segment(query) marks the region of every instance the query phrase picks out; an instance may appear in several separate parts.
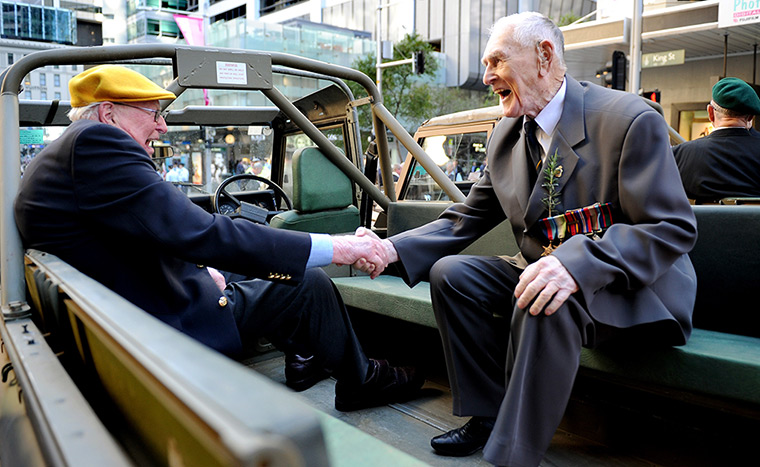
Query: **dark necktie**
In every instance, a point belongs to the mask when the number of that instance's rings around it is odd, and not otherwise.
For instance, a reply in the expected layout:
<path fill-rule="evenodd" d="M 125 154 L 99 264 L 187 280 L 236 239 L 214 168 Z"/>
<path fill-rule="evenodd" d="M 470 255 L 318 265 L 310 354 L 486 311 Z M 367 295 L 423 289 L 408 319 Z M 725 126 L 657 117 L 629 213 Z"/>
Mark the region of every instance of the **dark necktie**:
<path fill-rule="evenodd" d="M 529 165 L 531 169 L 529 172 L 531 186 L 535 185 L 541 160 L 541 149 L 538 141 L 536 135 L 537 124 L 535 120 L 526 118 L 524 125 L 525 139 Z"/>

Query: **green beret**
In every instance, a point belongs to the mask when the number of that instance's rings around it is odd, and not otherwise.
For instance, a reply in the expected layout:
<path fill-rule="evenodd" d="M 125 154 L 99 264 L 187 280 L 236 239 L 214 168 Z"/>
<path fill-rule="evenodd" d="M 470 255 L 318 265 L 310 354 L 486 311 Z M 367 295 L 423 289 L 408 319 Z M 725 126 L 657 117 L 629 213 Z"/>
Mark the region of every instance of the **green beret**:
<path fill-rule="evenodd" d="M 139 73 L 125 67 L 116 65 L 100 65 L 88 69 L 72 78 L 69 82 L 69 88 L 72 107 L 84 107 L 92 103 L 105 101 L 116 102 L 137 102 L 164 99 L 175 99 L 176 97 L 173 93 L 159 86 Z"/>
<path fill-rule="evenodd" d="M 742 80 L 737 78 L 729 77 L 721 80 L 712 87 L 712 100 L 720 106 L 726 109 L 734 111 L 743 115 L 760 115 L 760 99 L 754 89 L 748 84 Z"/>

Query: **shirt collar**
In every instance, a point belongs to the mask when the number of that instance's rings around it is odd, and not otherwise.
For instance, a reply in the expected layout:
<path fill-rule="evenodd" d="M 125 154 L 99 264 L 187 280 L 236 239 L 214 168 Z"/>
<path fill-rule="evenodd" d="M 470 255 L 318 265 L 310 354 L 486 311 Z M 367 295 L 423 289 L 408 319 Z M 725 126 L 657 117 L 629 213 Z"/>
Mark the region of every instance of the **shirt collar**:
<path fill-rule="evenodd" d="M 740 129 L 749 130 L 744 126 L 722 126 L 720 127 L 716 127 L 712 130 L 714 131 L 732 129 Z"/>
<path fill-rule="evenodd" d="M 555 95 L 536 117 L 535 120 L 540 131 L 537 129 L 536 135 L 539 142 L 543 149 L 544 154 L 546 154 L 553 134 L 560 119 L 563 110 L 566 91 L 566 77 L 563 77 L 563 81 L 559 89 Z"/>

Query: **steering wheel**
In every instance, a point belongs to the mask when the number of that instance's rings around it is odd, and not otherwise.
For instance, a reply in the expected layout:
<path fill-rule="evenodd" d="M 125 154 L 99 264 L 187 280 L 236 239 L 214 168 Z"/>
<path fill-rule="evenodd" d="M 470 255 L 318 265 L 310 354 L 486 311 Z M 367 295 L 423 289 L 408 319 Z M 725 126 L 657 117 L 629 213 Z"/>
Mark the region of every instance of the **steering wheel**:
<path fill-rule="evenodd" d="M 240 174 L 228 178 L 221 183 L 216 190 L 212 202 L 213 211 L 233 218 L 242 217 L 257 223 L 268 224 L 268 220 L 275 215 L 286 210 L 292 210 L 292 202 L 282 188 L 274 182 L 265 178 L 252 174 Z M 251 203 L 237 198 L 245 194 L 256 198 L 256 203 Z M 259 189 L 262 183 L 266 185 L 266 189 Z M 287 209 L 282 209 L 283 201 Z"/>

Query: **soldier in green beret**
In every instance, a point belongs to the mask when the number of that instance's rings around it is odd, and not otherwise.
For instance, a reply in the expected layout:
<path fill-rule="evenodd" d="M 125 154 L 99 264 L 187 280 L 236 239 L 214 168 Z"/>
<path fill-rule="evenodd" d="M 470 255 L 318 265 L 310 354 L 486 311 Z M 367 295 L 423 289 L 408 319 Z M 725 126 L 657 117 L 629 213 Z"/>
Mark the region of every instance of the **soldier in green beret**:
<path fill-rule="evenodd" d="M 675 146 L 673 150 L 685 190 L 688 196 L 698 204 L 714 202 L 727 197 L 760 197 L 760 134 L 752 128 L 754 117 L 760 113 L 760 99 L 754 89 L 741 79 L 731 77 L 720 80 L 712 89 L 712 100 L 707 107 L 708 115 L 714 129 L 708 136 Z"/>

